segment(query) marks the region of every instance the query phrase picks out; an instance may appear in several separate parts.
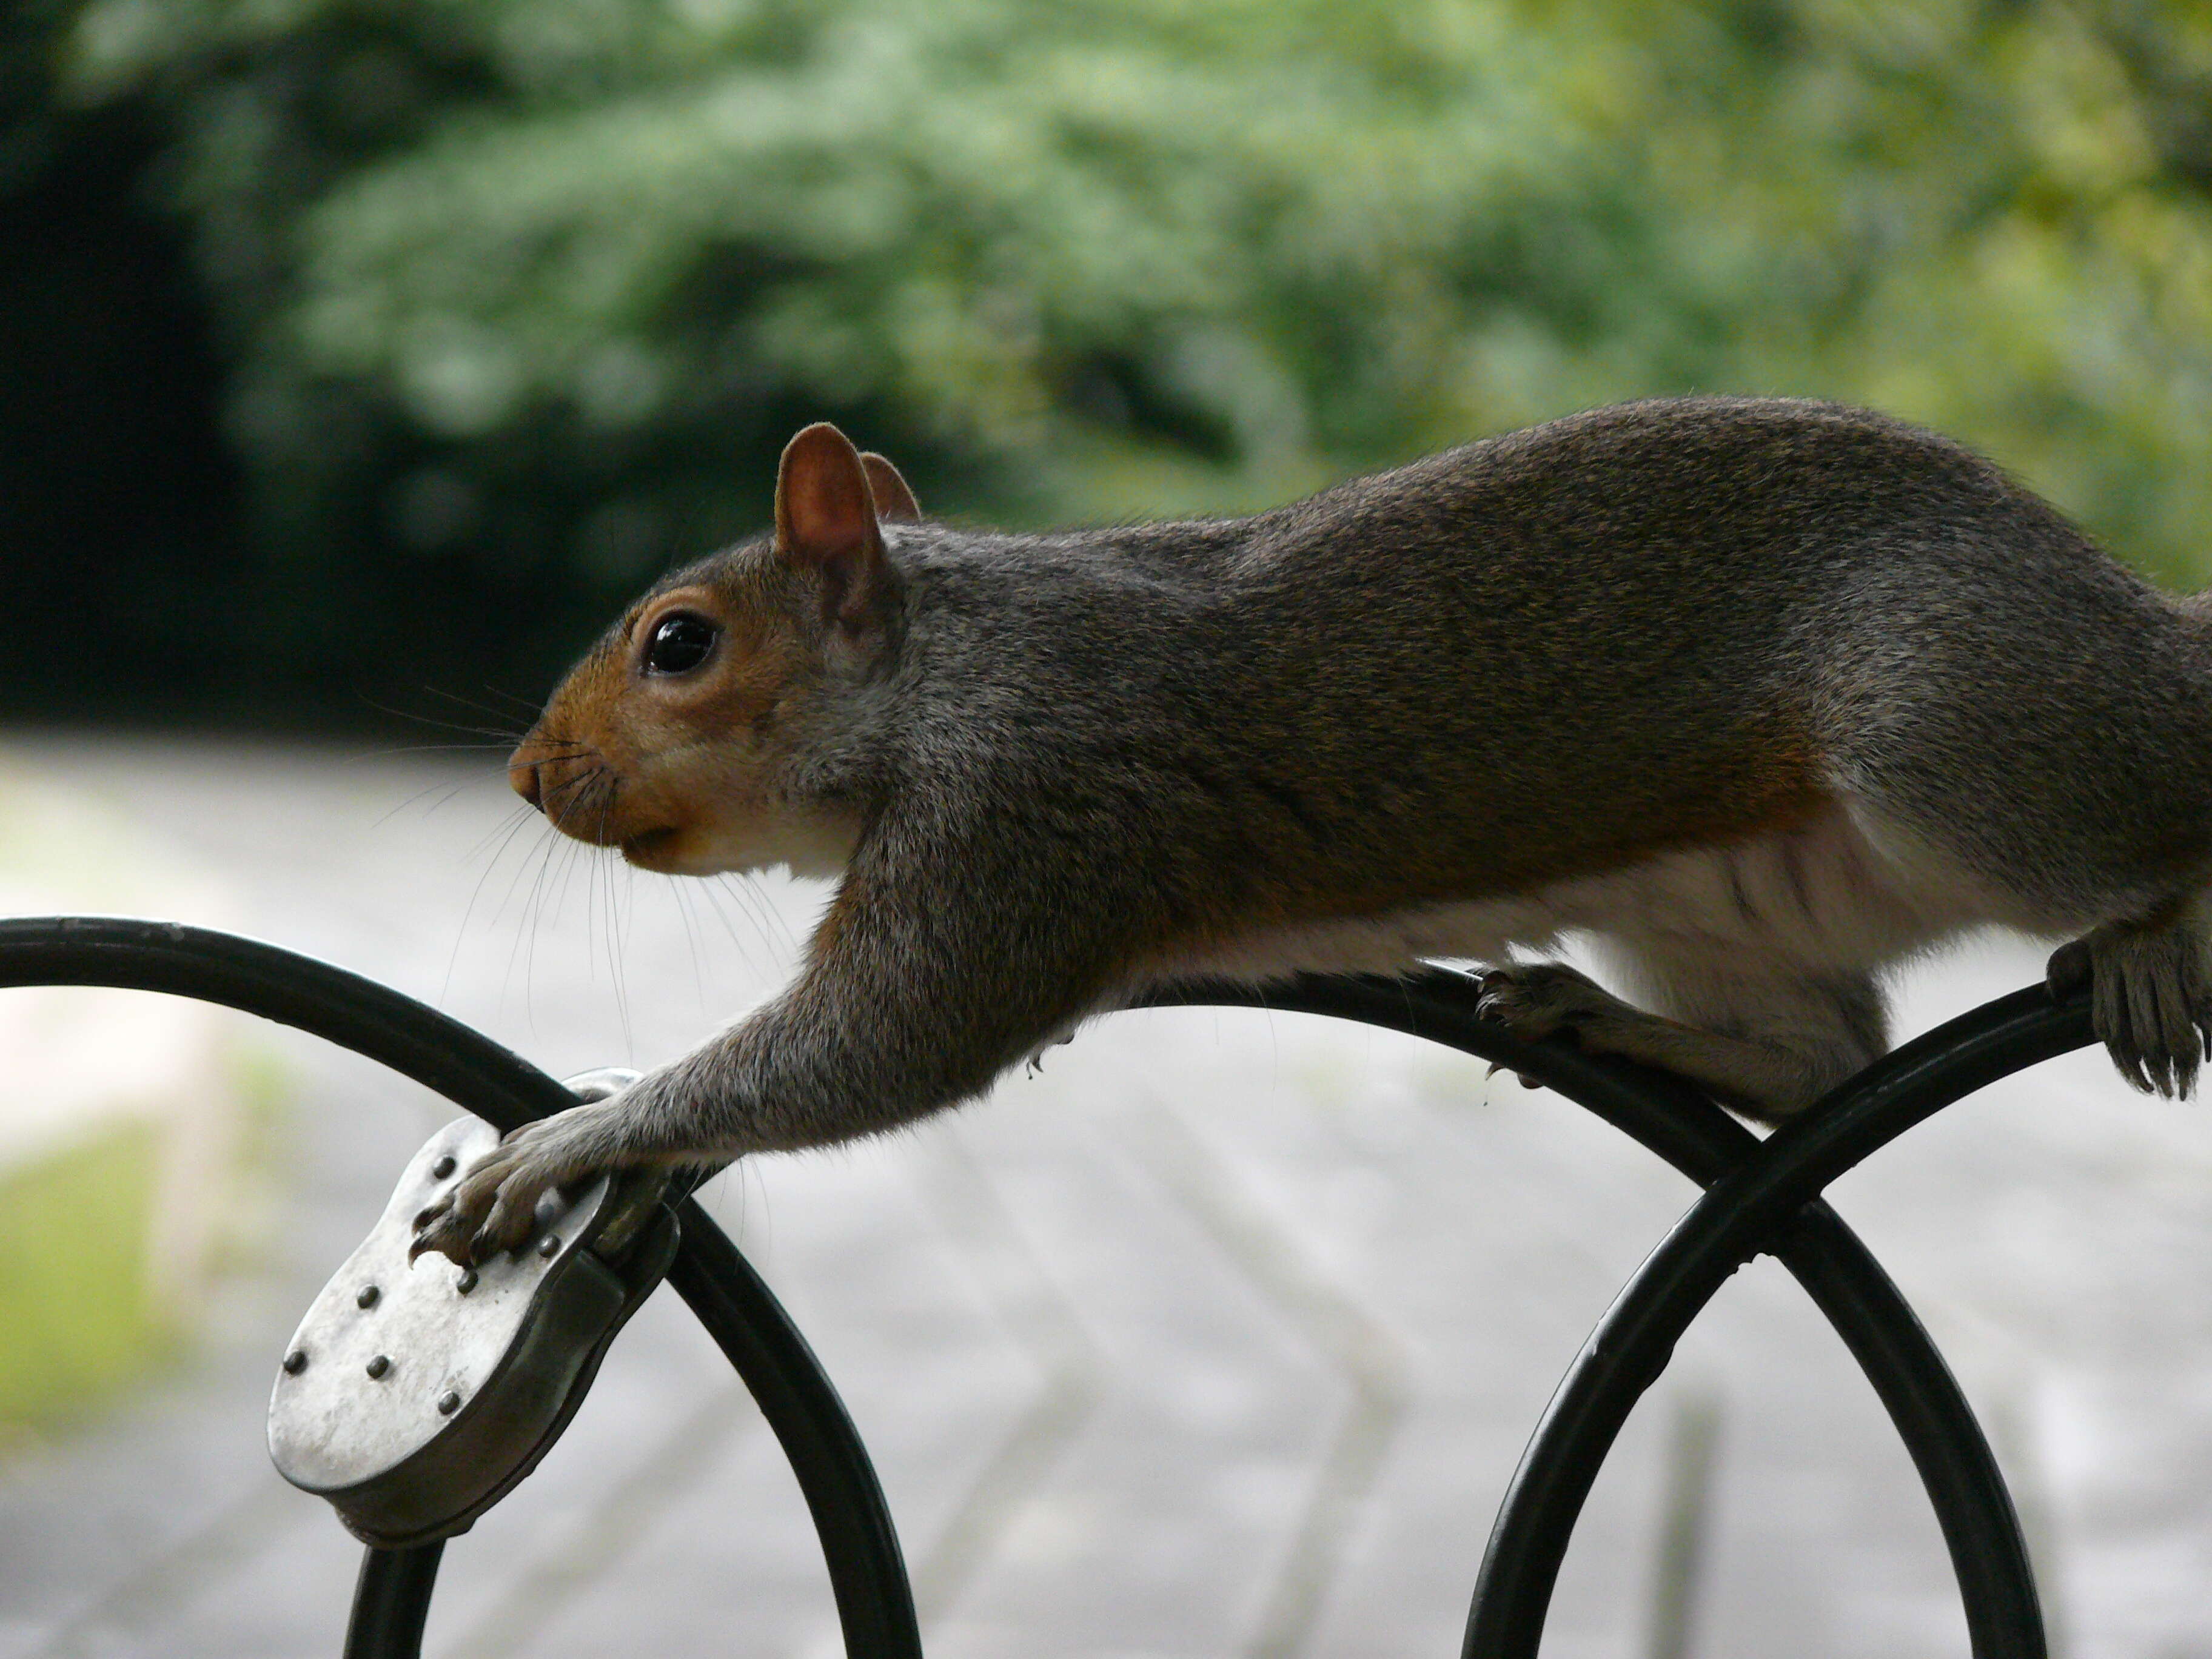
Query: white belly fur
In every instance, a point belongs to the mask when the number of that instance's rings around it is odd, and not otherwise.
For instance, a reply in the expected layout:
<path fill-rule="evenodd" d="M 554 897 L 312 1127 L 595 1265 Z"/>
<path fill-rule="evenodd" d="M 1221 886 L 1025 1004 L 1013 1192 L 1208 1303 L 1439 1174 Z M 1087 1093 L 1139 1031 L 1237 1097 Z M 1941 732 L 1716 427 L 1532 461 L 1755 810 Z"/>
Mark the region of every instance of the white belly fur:
<path fill-rule="evenodd" d="M 1257 933 L 1231 946 L 1164 964 L 1150 979 L 1216 976 L 1260 983 L 1300 971 L 1396 973 L 1422 961 L 1503 962 L 1555 951 L 1565 934 L 1591 934 L 1603 954 L 1679 963 L 1709 960 L 1735 978 L 1782 978 L 1875 969 L 1980 924 L 1995 922 L 2055 932 L 1981 887 L 1951 861 L 1846 800 L 1784 830 L 1718 846 L 1685 848 L 1597 876 L 1577 878 L 1516 897 L 1424 907 L 1376 917 Z"/>

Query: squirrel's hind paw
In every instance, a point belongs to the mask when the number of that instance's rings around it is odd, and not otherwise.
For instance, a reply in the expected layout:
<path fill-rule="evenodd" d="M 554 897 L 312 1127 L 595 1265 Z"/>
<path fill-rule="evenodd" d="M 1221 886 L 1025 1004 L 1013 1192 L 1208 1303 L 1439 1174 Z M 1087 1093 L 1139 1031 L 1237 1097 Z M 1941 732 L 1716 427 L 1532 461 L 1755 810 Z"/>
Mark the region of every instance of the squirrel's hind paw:
<path fill-rule="evenodd" d="M 1486 969 L 1480 974 L 1478 1013 L 1507 1026 L 1516 1036 L 1536 1042 L 1562 1030 L 1575 1030 L 1579 1022 L 1622 1012 L 1624 1005 L 1579 971 L 1562 964 L 1538 962 Z"/>
<path fill-rule="evenodd" d="M 2158 923 L 2108 923 L 2052 955 L 2047 977 L 2055 995 L 2079 986 L 2085 971 L 2091 983 L 2093 1030 L 2132 1088 L 2185 1100 L 2193 1095 L 2212 1024 L 2212 976 L 2207 971 L 2203 943 L 2193 929 L 2175 919 Z"/>

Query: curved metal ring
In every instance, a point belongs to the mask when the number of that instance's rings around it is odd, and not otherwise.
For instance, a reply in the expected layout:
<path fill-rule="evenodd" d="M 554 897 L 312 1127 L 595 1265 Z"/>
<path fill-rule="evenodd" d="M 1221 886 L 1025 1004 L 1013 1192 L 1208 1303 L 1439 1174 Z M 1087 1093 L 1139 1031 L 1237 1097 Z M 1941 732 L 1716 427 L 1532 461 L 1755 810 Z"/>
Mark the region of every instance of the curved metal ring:
<path fill-rule="evenodd" d="M 1636 1401 L 1665 1366 L 1676 1341 L 1732 1273 L 1762 1250 L 1773 1249 L 1790 1266 L 1836 1222 L 1818 1195 L 1834 1179 L 1936 1111 L 2006 1075 L 2088 1043 L 2092 1036 L 2086 994 L 2055 1002 L 2043 987 L 2028 987 L 1924 1034 L 1840 1086 L 1826 1103 L 1774 1133 L 1753 1157 L 1714 1183 L 1650 1256 L 1602 1319 L 1553 1398 L 1513 1480 L 1479 1573 L 1463 1653 L 1467 1659 L 1534 1659 L 1560 1561 L 1592 1480 Z M 2003 1632 L 1986 1622 L 1962 1560 L 1960 1572 L 1977 1659 L 2045 1653 L 2040 1621 Z M 2014 1522 L 2011 1533 L 2025 1603 L 2015 1611 L 2023 1619 L 2033 1610 L 2033 1589 Z M 1953 1510 L 1939 1498 L 1939 1514 L 1950 1537 Z M 1902 1335 L 1893 1324 L 1875 1334 Z M 1917 1462 L 1921 1444 L 1907 1432 Z"/>
<path fill-rule="evenodd" d="M 1609 1312 L 1553 1400 L 1508 1491 L 1478 1578 L 1462 1659 L 1535 1659 L 1553 1585 L 1583 1500 L 1630 1409 L 1670 1358 L 1674 1344 L 1729 1273 L 1764 1249 L 1775 1252 L 1837 1330 L 1875 1388 L 1922 1477 L 1954 1564 L 1976 1659 L 2043 1659 L 2047 1649 L 2037 1590 L 2015 1510 L 1978 1422 L 1917 1317 L 1873 1256 L 1818 1194 L 1831 1178 L 1953 1097 L 2043 1055 L 2033 1045 L 1993 1050 L 1974 1040 L 1988 1016 L 2008 1032 L 2016 1023 L 1998 1011 L 2048 996 L 2027 991 L 1902 1048 L 1824 1107 L 1764 1143 L 1680 1079 L 1559 1041 L 1530 1044 L 1476 1017 L 1477 982 L 1468 975 L 1439 969 L 1403 979 L 1306 976 L 1263 989 L 1218 981 L 1166 988 L 1148 1006 L 1234 1005 L 1350 1018 L 1427 1038 L 1534 1078 L 1621 1129 L 1709 1191 Z M 1656 1279 L 1662 1257 L 1698 1217 L 1729 1224 L 1725 1244 L 1698 1254 L 1704 1291 L 1692 1302 L 1674 1279 Z M 1863 1084 L 1886 1103 L 1897 1097 L 1887 1079 L 1922 1077 L 1929 1067 L 1972 1082 L 1899 1120 L 1908 1106 L 1854 1107 Z M 1649 1325 L 1624 1326 L 1624 1310 L 1650 1303 Z M 1748 1182 L 1763 1195 L 1778 1182 L 1782 1197 L 1739 1198 Z M 1794 1152 L 1819 1126 L 1831 1126 L 1808 1152 Z M 1759 1185 L 1778 1156 L 1790 1162 Z M 1864 1127 L 1870 1110 L 1886 1133 Z"/>
<path fill-rule="evenodd" d="M 0 988 L 46 984 L 90 985 L 160 992 L 221 1004 L 303 1030 L 389 1066 L 507 1131 L 574 1103 L 558 1081 L 452 1017 L 359 975 L 263 942 L 175 924 L 116 918 L 46 918 L 0 921 Z M 682 1244 L 669 1277 L 751 1390 L 789 1459 L 819 1534 L 850 1659 L 920 1659 L 921 1648 L 912 1596 L 889 1508 L 867 1454 L 834 1388 L 788 1316 L 727 1237 L 694 1201 L 681 1206 Z M 442 1546 L 369 1553 L 364 1559 L 345 1650 L 347 1659 L 416 1659 Z"/>
<path fill-rule="evenodd" d="M 1613 1123 L 1709 1189 L 1615 1304 L 1553 1401 L 1508 1494 L 1480 1577 L 1464 1652 L 1486 1659 L 1534 1659 L 1560 1559 L 1591 1481 L 1635 1401 L 1663 1367 L 1675 1341 L 1730 1272 L 1764 1248 L 1778 1252 L 1843 1335 L 1885 1401 L 1928 1486 L 1959 1575 L 1978 1659 L 2034 1659 L 2045 1650 L 2033 1584 L 2012 1506 L 1978 1425 L 1926 1334 L 1877 1264 L 1817 1195 L 1826 1182 L 1933 1111 L 1999 1076 L 2088 1041 L 2085 1005 L 2054 1006 L 2040 989 L 2021 993 L 1922 1037 L 1844 1086 L 1828 1103 L 1763 1144 L 1677 1080 L 1558 1043 L 1526 1044 L 1475 1018 L 1474 981 L 1441 969 L 1406 980 L 1309 977 L 1266 991 L 1216 983 L 1164 990 L 1152 1004 L 1249 1006 L 1329 1014 L 1426 1036 L 1540 1079 Z M 0 986 L 76 982 L 161 991 L 222 1003 L 308 1030 L 380 1060 L 507 1129 L 570 1103 L 561 1085 L 477 1032 L 387 988 L 276 946 L 171 924 L 89 917 L 0 921 Z M 871 1659 L 919 1659 L 919 1634 L 895 1533 L 871 1464 L 833 1389 L 788 1318 L 725 1236 L 687 1202 L 684 1249 L 671 1277 L 742 1375 L 785 1446 L 821 1534 L 849 1655 Z M 357 1591 L 348 1659 L 413 1659 L 434 1581 L 439 1547 L 368 1553 Z"/>

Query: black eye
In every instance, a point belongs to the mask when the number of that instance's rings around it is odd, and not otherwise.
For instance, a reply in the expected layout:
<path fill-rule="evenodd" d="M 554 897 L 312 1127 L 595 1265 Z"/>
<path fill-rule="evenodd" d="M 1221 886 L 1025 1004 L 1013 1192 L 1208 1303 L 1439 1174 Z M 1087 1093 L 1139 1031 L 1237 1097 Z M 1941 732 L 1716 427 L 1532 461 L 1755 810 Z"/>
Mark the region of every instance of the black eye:
<path fill-rule="evenodd" d="M 648 672 L 678 676 L 696 669 L 707 659 L 720 634 L 714 623 L 694 615 L 678 613 L 661 620 L 653 631 L 643 660 Z"/>

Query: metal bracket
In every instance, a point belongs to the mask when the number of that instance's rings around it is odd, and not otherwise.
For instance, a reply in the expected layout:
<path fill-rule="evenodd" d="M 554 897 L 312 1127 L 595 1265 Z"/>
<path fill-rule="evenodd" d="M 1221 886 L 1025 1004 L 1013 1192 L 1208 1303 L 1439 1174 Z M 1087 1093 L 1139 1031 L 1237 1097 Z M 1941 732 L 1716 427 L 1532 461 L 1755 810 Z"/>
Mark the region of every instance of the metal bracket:
<path fill-rule="evenodd" d="M 458 1534 L 524 1478 L 551 1447 L 577 1409 L 612 1338 L 666 1273 L 678 1243 L 677 1218 L 663 1203 L 664 1176 L 602 1177 L 569 1200 L 547 1195 L 526 1245 L 469 1270 L 433 1254 L 409 1262 L 413 1217 L 501 1139 L 494 1126 L 471 1116 L 446 1126 L 412 1158 L 377 1225 L 316 1297 L 287 1348 L 271 1396 L 267 1437 L 276 1468 L 290 1483 L 329 1499 L 356 1537 L 385 1548 L 416 1545 Z M 626 1086 L 637 1074 L 605 1070 L 568 1080 L 581 1098 L 599 1098 Z"/>

